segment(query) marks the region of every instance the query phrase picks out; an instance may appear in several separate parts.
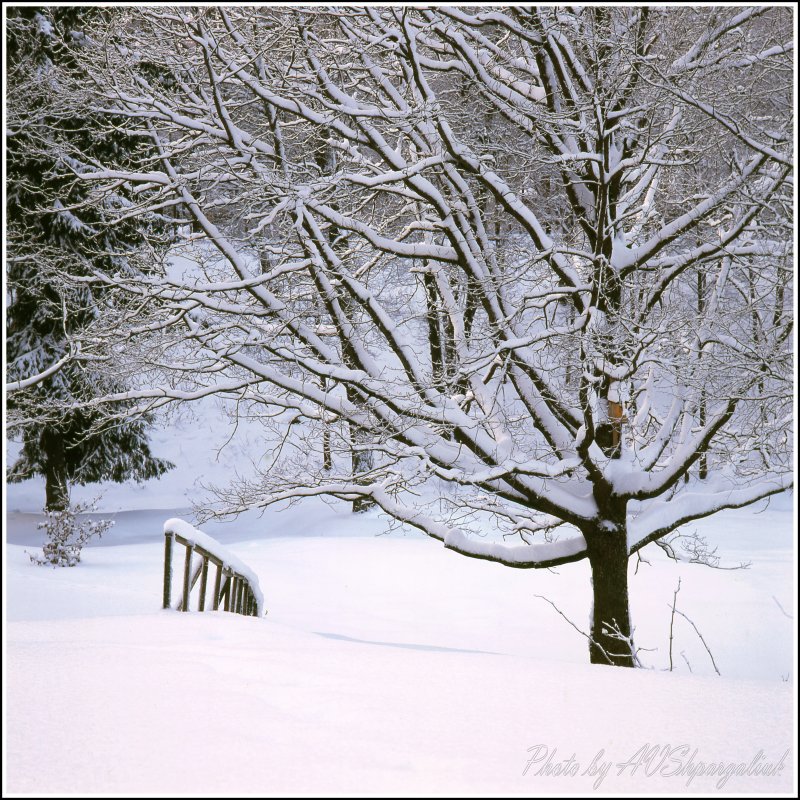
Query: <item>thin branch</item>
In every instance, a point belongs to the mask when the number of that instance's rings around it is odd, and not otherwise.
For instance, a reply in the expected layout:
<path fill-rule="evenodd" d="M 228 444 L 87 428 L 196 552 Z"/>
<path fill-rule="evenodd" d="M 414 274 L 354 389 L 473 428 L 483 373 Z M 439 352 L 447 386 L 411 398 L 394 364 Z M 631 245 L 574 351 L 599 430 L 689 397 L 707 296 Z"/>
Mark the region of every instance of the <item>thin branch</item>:
<path fill-rule="evenodd" d="M 677 596 L 680 590 L 681 580 L 679 577 L 677 586 L 674 592 L 671 617 L 670 622 L 669 647 L 669 657 L 670 671 L 673 671 L 673 639 L 674 617 L 676 610 L 676 606 Z"/>
<path fill-rule="evenodd" d="M 545 601 L 551 605 L 561 617 L 567 621 L 567 623 L 588 640 L 592 645 L 596 646 L 611 665 L 613 665 L 613 661 L 603 647 L 590 636 L 590 635 L 583 631 L 574 623 L 548 598 L 542 595 L 537 594 L 533 596 Z"/>
<path fill-rule="evenodd" d="M 693 621 L 685 614 L 679 610 L 674 611 L 686 619 L 691 624 L 704 646 L 709 656 L 717 674 L 721 676 L 721 674 L 717 666 L 712 653 L 701 633 Z"/>

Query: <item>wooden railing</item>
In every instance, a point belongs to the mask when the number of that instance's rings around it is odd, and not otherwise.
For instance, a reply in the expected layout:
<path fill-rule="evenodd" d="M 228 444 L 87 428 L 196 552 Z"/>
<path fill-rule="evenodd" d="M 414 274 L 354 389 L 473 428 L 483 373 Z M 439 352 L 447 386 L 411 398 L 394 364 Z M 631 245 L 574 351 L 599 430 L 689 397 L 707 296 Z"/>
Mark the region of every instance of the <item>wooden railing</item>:
<path fill-rule="evenodd" d="M 217 610 L 222 606 L 223 610 L 250 616 L 263 616 L 263 600 L 257 580 L 253 574 L 245 575 L 246 568 L 236 569 L 238 560 L 208 535 L 196 530 L 183 520 L 169 520 L 165 525 L 165 543 L 163 609 L 172 608 L 173 558 L 176 545 L 182 545 L 185 549 L 181 595 L 173 608 L 183 611 L 189 611 L 192 591 L 199 580 L 200 586 L 196 610 L 205 611 L 209 585 L 209 566 L 213 564 L 216 568 L 211 595 L 211 610 Z M 199 560 L 193 570 L 194 557 L 199 555 Z"/>

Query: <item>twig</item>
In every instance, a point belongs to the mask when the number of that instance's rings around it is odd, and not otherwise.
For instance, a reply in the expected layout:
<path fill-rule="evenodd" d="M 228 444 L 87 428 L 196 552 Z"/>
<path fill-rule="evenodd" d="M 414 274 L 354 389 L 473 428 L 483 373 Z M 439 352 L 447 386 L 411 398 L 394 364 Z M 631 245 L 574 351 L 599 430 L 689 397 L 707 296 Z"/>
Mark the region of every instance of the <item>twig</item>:
<path fill-rule="evenodd" d="M 674 612 L 682 616 L 691 624 L 704 646 L 708 653 L 717 675 L 722 676 L 716 664 L 710 649 L 708 646 L 699 630 L 695 624 L 689 617 L 679 610 Z"/>
<path fill-rule="evenodd" d="M 636 666 L 640 668 L 644 668 L 637 654 L 642 650 L 647 652 L 651 652 L 656 648 L 636 648 L 633 641 L 633 636 L 636 629 L 632 629 L 630 635 L 624 635 L 614 619 L 612 623 L 608 626 L 607 631 L 608 636 L 624 643 L 627 647 L 633 659 Z"/>
<path fill-rule="evenodd" d="M 687 534 L 682 533 L 673 535 L 669 540 L 659 540 L 655 542 L 666 554 L 669 558 L 677 562 L 682 562 L 698 564 L 721 570 L 730 570 L 747 569 L 752 566 L 752 562 L 742 562 L 734 566 L 720 566 L 720 557 L 716 555 L 717 548 L 711 548 L 706 539 L 695 531 Z M 679 543 L 683 552 L 677 553 L 674 546 Z"/>
<path fill-rule="evenodd" d="M 772 595 L 772 598 L 775 602 L 780 610 L 784 615 L 785 616 L 790 619 L 793 619 L 793 616 L 786 612 L 785 610 L 775 595 Z"/>
<path fill-rule="evenodd" d="M 681 581 L 679 577 L 677 586 L 673 596 L 672 612 L 671 617 L 670 624 L 669 655 L 670 671 L 673 671 L 673 658 L 672 654 L 673 648 L 673 640 L 674 618 L 676 607 L 677 594 L 680 591 Z"/>
<path fill-rule="evenodd" d="M 561 616 L 578 632 L 588 640 L 592 644 L 596 646 L 608 661 L 610 665 L 613 665 L 613 661 L 603 647 L 597 642 L 593 640 L 591 636 L 583 631 L 574 624 L 549 598 L 536 594 L 535 597 L 542 599 L 549 603 L 556 611 Z"/>

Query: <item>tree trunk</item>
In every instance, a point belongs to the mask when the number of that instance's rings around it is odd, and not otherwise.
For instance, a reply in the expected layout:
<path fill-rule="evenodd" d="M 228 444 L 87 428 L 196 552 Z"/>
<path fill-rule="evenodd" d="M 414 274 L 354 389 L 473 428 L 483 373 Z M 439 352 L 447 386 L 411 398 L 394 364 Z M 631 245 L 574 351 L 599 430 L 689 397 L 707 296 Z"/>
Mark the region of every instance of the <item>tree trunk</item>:
<path fill-rule="evenodd" d="M 330 428 L 326 425 L 323 429 L 323 440 L 322 444 L 323 448 L 323 468 L 326 472 L 330 472 L 333 466 L 332 457 Z"/>
<path fill-rule="evenodd" d="M 601 530 L 585 535 L 592 573 L 593 607 L 591 628 L 590 655 L 591 663 L 630 667 L 634 667 L 633 645 L 631 633 L 627 576 L 628 556 L 626 536 L 624 530 L 615 532 Z"/>
<path fill-rule="evenodd" d="M 428 339 L 432 369 L 432 382 L 437 387 L 443 390 L 443 381 L 445 370 L 439 315 L 437 299 L 438 295 L 435 278 L 430 272 L 425 272 L 422 279 L 426 297 L 428 330 Z"/>
<path fill-rule="evenodd" d="M 351 424 L 349 425 L 350 437 L 352 472 L 354 476 L 368 472 L 374 468 L 374 455 L 371 450 L 359 448 L 359 445 L 370 445 L 371 437 L 369 433 Z M 368 510 L 375 505 L 375 501 L 368 497 L 360 497 L 352 502 L 352 513 L 360 513 Z M 346 392 L 349 402 L 358 403 L 359 399 L 350 387 L 346 387 Z M 355 483 L 369 483 L 368 479 L 355 477 Z"/>
<path fill-rule="evenodd" d="M 323 471 L 330 472 L 333 467 L 331 443 L 331 432 L 330 425 L 326 423 L 324 411 L 322 417 L 323 424 L 322 439 Z M 328 379 L 322 378 L 322 388 L 326 394 L 330 388 Z"/>
<path fill-rule="evenodd" d="M 360 450 L 352 449 L 351 453 L 352 463 L 352 470 L 354 475 L 371 470 L 373 467 L 373 452 L 366 450 Z M 374 506 L 375 502 L 370 497 L 361 497 L 353 501 L 352 508 L 353 513 L 360 513 L 368 510 Z M 354 428 L 351 424 L 351 444 L 355 445 L 361 442 L 367 442 L 368 439 L 363 432 Z M 357 479 L 356 482 L 362 482 Z"/>
<path fill-rule="evenodd" d="M 704 319 L 705 305 L 705 301 L 706 287 L 705 274 L 701 265 L 697 272 L 697 305 L 698 319 Z M 698 422 L 701 428 L 706 425 L 706 394 L 705 389 L 701 389 L 698 414 Z M 708 458 L 705 450 L 708 448 L 704 447 L 699 459 L 698 477 L 702 480 L 708 479 Z M 702 350 L 700 356 L 702 358 Z"/>
<path fill-rule="evenodd" d="M 41 448 L 44 455 L 44 468 L 46 499 L 46 511 L 61 511 L 67 508 L 69 504 L 69 495 L 63 437 L 59 432 L 49 428 L 45 428 L 41 436 Z"/>

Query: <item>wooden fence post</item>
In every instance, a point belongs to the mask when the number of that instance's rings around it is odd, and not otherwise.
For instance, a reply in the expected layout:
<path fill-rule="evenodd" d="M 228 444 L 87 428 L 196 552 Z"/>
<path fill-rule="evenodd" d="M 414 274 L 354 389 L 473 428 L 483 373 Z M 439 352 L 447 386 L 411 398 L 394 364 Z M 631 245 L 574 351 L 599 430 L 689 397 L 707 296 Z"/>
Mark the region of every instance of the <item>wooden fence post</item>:
<path fill-rule="evenodd" d="M 209 559 L 207 555 L 203 555 L 203 561 L 200 587 L 199 608 L 200 612 L 204 611 L 207 583 Z"/>
<path fill-rule="evenodd" d="M 194 544 L 192 543 L 186 547 L 186 553 L 184 569 L 183 596 L 182 611 L 187 612 L 189 609 L 189 600 L 191 588 L 191 565 L 194 548 Z"/>
<path fill-rule="evenodd" d="M 164 610 L 170 608 L 171 600 L 172 557 L 173 541 L 173 533 L 167 532 L 165 536 L 165 549 L 164 572 L 163 605 Z"/>
<path fill-rule="evenodd" d="M 170 599 L 172 595 L 172 541 L 173 537 L 171 533 L 168 533 L 164 539 L 164 608 L 169 608 L 170 604 Z"/>
<path fill-rule="evenodd" d="M 225 587 L 224 594 L 225 592 L 224 611 L 231 611 L 231 602 L 232 584 L 233 580 L 232 576 L 229 571 L 226 570 L 226 578 Z"/>
<path fill-rule="evenodd" d="M 214 588 L 213 610 L 218 610 L 220 597 L 222 573 L 223 568 L 221 564 L 216 564 L 217 567 Z"/>

